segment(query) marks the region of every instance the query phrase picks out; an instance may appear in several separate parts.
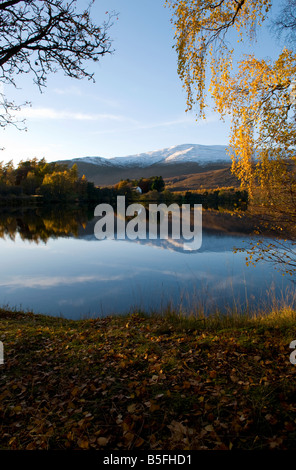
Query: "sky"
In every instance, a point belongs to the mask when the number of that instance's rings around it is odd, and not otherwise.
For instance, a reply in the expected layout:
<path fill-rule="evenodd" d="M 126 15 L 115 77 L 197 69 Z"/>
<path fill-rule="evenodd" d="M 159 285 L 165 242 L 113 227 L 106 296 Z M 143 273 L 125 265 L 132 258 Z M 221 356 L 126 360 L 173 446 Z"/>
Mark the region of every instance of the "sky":
<path fill-rule="evenodd" d="M 18 89 L 4 88 L 4 92 L 17 102 L 31 101 L 31 107 L 23 108 L 20 114 L 26 121 L 27 131 L 21 131 L 12 126 L 0 130 L 0 147 L 5 147 L 0 153 L 0 161 L 8 162 L 11 158 L 15 163 L 28 158 L 44 158 L 48 161 L 62 160 L 88 156 L 116 157 L 136 154 L 184 144 L 227 145 L 229 137 L 229 121 L 222 122 L 212 110 L 208 111 L 207 119 L 197 123 L 195 113 L 186 113 L 186 96 L 177 73 L 177 55 L 173 48 L 174 40 L 174 32 L 169 9 L 164 7 L 162 0 L 96 0 L 93 9 L 93 20 L 99 24 L 104 20 L 106 11 L 119 13 L 109 33 L 113 41 L 114 54 L 103 57 L 99 63 L 89 65 L 88 69 L 95 73 L 95 82 L 71 79 L 60 72 L 48 76 L 47 86 L 42 94 L 34 83 L 32 76 L 23 75 L 17 79 Z M 277 46 L 270 40 L 270 36 L 264 31 L 258 34 L 257 45 L 250 46 L 264 57 L 270 57 L 277 52 Z M 87 6 L 89 0 L 80 0 L 80 4 Z M 242 45 L 249 52 L 253 51 Z"/>

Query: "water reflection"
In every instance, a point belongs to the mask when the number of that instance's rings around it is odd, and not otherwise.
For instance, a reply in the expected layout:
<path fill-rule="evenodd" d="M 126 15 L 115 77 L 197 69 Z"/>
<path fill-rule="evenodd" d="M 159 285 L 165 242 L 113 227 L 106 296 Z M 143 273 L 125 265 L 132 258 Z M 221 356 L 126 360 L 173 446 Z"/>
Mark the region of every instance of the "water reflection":
<path fill-rule="evenodd" d="M 12 208 L 6 209 L 1 208 L 0 215 L 0 237 L 15 240 L 16 235 L 19 235 L 22 240 L 28 240 L 37 243 L 42 242 L 46 242 L 51 238 L 74 236 L 78 236 L 80 229 L 86 226 L 89 221 L 93 218 L 93 208 L 88 206 L 54 205 L 52 206 L 41 206 L 37 208 Z"/>
<path fill-rule="evenodd" d="M 94 226 L 93 207 L 70 207 L 31 208 L 0 212 L 0 250 L 1 258 L 0 283 L 0 303 L 32 310 L 37 312 L 76 318 L 126 312 L 133 308 L 140 308 L 147 311 L 166 307 L 170 303 L 176 308 L 181 307 L 189 311 L 199 308 L 210 314 L 217 307 L 225 310 L 234 305 L 239 309 L 257 302 L 271 302 L 271 295 L 279 298 L 290 286 L 288 278 L 284 278 L 269 265 L 261 263 L 254 267 L 247 267 L 243 253 L 233 254 L 233 247 L 242 247 L 252 232 L 252 225 L 245 219 L 234 218 L 230 214 L 207 211 L 203 213 L 203 236 L 201 249 L 196 252 L 184 251 L 177 240 L 97 240 L 94 234 Z"/>
<path fill-rule="evenodd" d="M 86 240 L 98 241 L 94 233 L 95 225 L 98 219 L 94 217 L 94 206 L 66 205 L 56 205 L 48 206 L 44 205 L 36 208 L 29 207 L 0 209 L 0 238 L 14 240 L 19 236 L 23 241 L 27 240 L 37 244 L 41 242 L 46 243 L 50 239 L 65 237 L 83 238 Z M 252 233 L 253 229 L 252 225 L 247 220 L 233 217 L 232 213 L 203 210 L 203 226 L 205 231 L 209 233 L 231 233 L 240 235 L 244 233 L 248 234 Z M 159 239 L 149 240 L 148 227 L 149 213 L 146 207 L 147 231 L 146 239 L 141 240 L 137 239 L 132 241 L 158 246 L 169 249 L 178 250 L 182 245 L 184 240 L 181 236 L 179 240 L 168 237 L 170 239 Z M 126 227 L 130 220 L 130 216 L 125 218 L 125 228 L 118 222 L 117 217 L 123 218 L 115 212 L 115 239 L 122 240 L 127 238 L 125 235 Z M 168 223 L 168 231 L 170 235 L 172 230 L 170 217 Z M 205 246 L 200 249 L 204 250 Z"/>

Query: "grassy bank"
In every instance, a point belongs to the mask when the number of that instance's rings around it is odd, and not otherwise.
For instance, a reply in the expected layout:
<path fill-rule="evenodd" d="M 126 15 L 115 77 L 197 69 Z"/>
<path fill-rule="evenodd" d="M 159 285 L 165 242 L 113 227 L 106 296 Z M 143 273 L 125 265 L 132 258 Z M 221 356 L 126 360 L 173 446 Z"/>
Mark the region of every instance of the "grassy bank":
<path fill-rule="evenodd" d="M 4 365 L 0 366 L 0 449 L 100 449 L 110 450 L 237 449 L 296 449 L 296 366 L 290 363 L 290 342 L 296 338 L 296 312 L 286 309 L 255 317 L 237 316 L 189 319 L 169 313 L 150 317 L 140 314 L 92 320 L 74 321 L 0 309 L 0 338 L 4 346 Z"/>

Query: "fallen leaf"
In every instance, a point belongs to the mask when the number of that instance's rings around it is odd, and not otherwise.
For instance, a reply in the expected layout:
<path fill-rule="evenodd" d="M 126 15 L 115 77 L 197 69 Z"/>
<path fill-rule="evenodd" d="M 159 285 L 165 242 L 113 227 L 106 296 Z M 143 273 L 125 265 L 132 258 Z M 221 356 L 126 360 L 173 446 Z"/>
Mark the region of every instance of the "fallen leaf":
<path fill-rule="evenodd" d="M 101 446 L 106 446 L 109 440 L 108 438 L 104 437 L 100 437 L 97 439 L 97 443 Z"/>
<path fill-rule="evenodd" d="M 213 426 L 211 425 L 207 425 L 205 428 L 206 431 L 209 432 L 213 432 L 214 430 Z"/>
<path fill-rule="evenodd" d="M 85 439 L 78 439 L 78 446 L 82 449 L 88 449 L 89 447 L 89 442 Z"/>
<path fill-rule="evenodd" d="M 134 413 L 136 411 L 137 405 L 138 404 L 133 404 L 129 405 L 127 409 L 129 413 Z"/>

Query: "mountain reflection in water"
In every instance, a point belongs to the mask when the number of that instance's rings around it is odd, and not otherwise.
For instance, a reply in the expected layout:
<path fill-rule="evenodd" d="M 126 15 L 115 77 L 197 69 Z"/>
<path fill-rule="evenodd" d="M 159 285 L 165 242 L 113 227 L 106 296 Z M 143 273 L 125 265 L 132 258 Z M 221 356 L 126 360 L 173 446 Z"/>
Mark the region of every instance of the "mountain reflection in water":
<path fill-rule="evenodd" d="M 97 218 L 93 217 L 94 207 L 54 206 L 50 208 L 0 210 L 0 250 L 1 256 L 0 287 L 0 304 L 25 309 L 31 309 L 36 312 L 76 319 L 89 316 L 93 317 L 126 312 L 138 308 L 148 311 L 164 308 L 168 305 L 188 311 L 203 310 L 206 314 L 213 313 L 217 307 L 223 311 L 234 307 L 240 310 L 258 303 L 268 304 L 274 296 L 279 299 L 292 287 L 289 279 L 274 270 L 273 266 L 263 262 L 247 268 L 244 253 L 234 253 L 232 249 L 246 247 L 253 228 L 247 220 L 235 218 L 228 214 L 207 211 L 203 213 L 202 247 L 197 252 L 183 251 L 182 240 L 97 240 L 93 233 Z"/>

